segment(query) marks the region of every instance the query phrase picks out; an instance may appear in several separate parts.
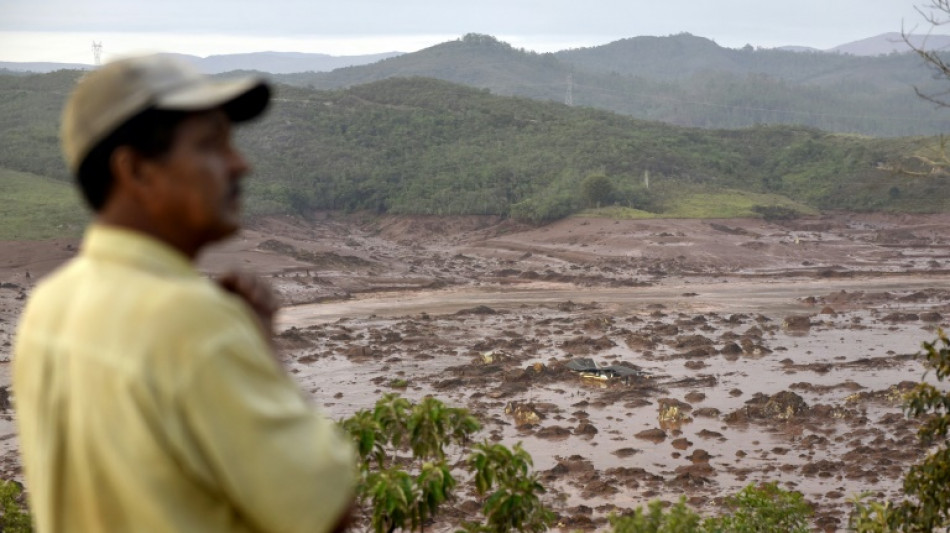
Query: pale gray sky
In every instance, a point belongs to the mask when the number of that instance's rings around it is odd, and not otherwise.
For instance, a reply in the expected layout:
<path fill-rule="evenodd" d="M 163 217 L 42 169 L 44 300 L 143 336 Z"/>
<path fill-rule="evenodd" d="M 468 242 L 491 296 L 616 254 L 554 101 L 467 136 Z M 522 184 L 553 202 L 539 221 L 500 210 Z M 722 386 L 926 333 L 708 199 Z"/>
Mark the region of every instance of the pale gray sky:
<path fill-rule="evenodd" d="M 582 46 L 593 46 L 640 35 L 668 35 L 683 32 L 710 38 L 725 47 L 802 45 L 823 49 L 888 32 L 931 29 L 913 8 L 929 3 L 923 0 L 468 0 L 49 0 L 0 0 L 0 61 L 92 62 L 91 42 L 95 39 L 103 44 L 103 57 L 146 51 L 170 51 L 200 56 L 257 51 L 295 51 L 347 55 L 395 51 L 410 52 L 473 32 L 493 35 L 518 47 L 543 52 Z"/>

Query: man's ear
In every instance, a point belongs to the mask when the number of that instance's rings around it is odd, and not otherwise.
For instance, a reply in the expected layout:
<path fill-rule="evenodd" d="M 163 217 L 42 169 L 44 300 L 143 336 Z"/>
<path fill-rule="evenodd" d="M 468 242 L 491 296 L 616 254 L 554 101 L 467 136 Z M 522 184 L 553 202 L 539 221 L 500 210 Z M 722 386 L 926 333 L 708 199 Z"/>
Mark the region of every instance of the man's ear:
<path fill-rule="evenodd" d="M 118 146 L 111 154 L 109 163 L 114 182 L 113 186 L 115 190 L 130 194 L 141 201 L 147 201 L 152 194 L 152 189 L 155 185 L 154 177 L 150 175 L 148 161 L 136 150 L 129 146 Z"/>

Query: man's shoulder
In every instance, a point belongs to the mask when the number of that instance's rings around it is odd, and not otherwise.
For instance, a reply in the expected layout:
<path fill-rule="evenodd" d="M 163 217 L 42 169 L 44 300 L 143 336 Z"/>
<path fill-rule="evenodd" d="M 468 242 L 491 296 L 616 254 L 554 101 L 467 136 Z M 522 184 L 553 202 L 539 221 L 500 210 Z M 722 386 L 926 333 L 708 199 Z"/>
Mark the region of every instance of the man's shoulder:
<path fill-rule="evenodd" d="M 165 330 L 167 334 L 217 330 L 221 328 L 246 327 L 253 323 L 248 311 L 240 300 L 220 287 L 215 281 L 203 276 L 164 276 L 136 269 L 103 267 L 101 263 L 86 261 L 80 257 L 71 261 L 41 281 L 32 292 L 28 305 L 43 313 L 60 311 L 71 301 L 83 309 L 125 314 L 130 322 L 147 322 L 153 331 Z"/>

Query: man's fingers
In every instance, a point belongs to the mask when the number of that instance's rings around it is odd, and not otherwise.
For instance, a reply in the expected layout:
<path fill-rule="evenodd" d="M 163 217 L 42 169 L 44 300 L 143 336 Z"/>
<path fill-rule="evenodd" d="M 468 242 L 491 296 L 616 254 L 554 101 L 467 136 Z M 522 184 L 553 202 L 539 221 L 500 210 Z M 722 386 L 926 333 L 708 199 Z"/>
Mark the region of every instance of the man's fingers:
<path fill-rule="evenodd" d="M 222 288 L 244 299 L 255 311 L 269 322 L 280 306 L 277 297 L 268 285 L 258 278 L 249 274 L 232 272 L 223 275 L 218 281 Z"/>

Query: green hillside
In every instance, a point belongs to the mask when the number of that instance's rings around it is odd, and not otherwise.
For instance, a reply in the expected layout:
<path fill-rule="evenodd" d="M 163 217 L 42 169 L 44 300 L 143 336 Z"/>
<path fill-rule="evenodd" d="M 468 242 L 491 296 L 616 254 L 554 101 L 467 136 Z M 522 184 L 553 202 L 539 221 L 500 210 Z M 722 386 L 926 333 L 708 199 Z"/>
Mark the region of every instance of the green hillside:
<path fill-rule="evenodd" d="M 280 85 L 271 111 L 262 122 L 240 130 L 239 141 L 255 165 L 255 175 L 247 181 L 251 214 L 306 213 L 319 209 L 368 210 L 382 213 L 499 214 L 539 222 L 598 207 L 614 206 L 638 210 L 650 216 L 731 216 L 735 214 L 778 216 L 832 209 L 932 212 L 945 210 L 950 196 L 946 178 L 912 157 L 937 141 L 924 138 L 882 139 L 833 134 L 803 127 L 765 126 L 736 130 L 704 130 L 643 121 L 608 112 L 522 98 L 496 96 L 487 91 L 427 78 L 395 78 L 335 91 L 323 91 Z M 47 75 L 0 77 L 0 167 L 66 180 L 56 137 L 58 112 L 78 73 L 60 72 Z M 923 175 L 914 179 L 894 169 L 911 169 Z M 708 201 L 719 193 L 739 202 Z"/>
<path fill-rule="evenodd" d="M 0 209 L 0 240 L 34 240 L 79 235 L 88 220 L 88 215 L 72 185 L 64 182 L 33 174 L 14 171 L 0 167 L 0 199 L 3 203 L 3 209 Z"/>
<path fill-rule="evenodd" d="M 829 134 L 813 129 L 780 126 L 712 131 L 641 121 L 593 109 L 496 96 L 484 91 L 424 78 L 395 78 L 338 91 L 324 92 L 283 87 L 280 101 L 267 121 L 245 134 L 256 140 L 246 143 L 258 165 L 260 178 L 251 188 L 265 200 L 261 209 L 271 210 L 287 204 L 302 212 L 311 209 L 368 209 L 381 212 L 451 214 L 499 214 L 539 220 L 562 216 L 591 205 L 583 190 L 585 180 L 595 174 L 607 177 L 611 192 L 604 201 L 661 213 L 668 212 L 682 192 L 709 192 L 728 189 L 780 195 L 816 209 L 940 211 L 949 197 L 945 179 L 933 176 L 906 180 L 888 169 L 913 164 L 908 157 L 928 143 L 923 139 L 891 140 Z"/>
<path fill-rule="evenodd" d="M 929 93 L 943 92 L 943 81 L 936 80 L 914 53 L 867 58 L 836 54 L 724 48 L 707 39 L 686 34 L 667 37 L 636 37 L 597 47 L 543 54 L 518 50 L 489 36 L 470 34 L 462 38 L 369 65 L 341 69 L 331 72 L 284 75 L 275 78 L 285 83 L 317 89 L 336 89 L 397 77 L 424 76 L 490 90 L 493 94 L 565 102 L 570 91 L 574 105 L 598 108 L 645 119 L 706 128 L 734 128 L 768 124 L 804 125 L 830 131 L 881 136 L 930 135 L 950 131 L 950 113 L 934 113 L 934 106 L 919 99 L 912 88 L 916 86 Z"/>

